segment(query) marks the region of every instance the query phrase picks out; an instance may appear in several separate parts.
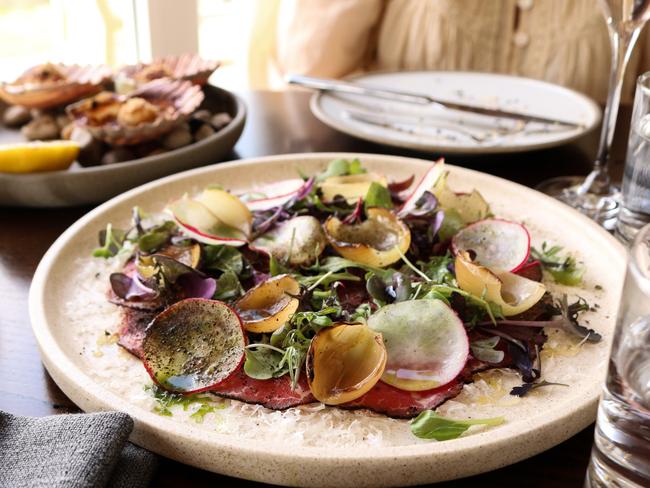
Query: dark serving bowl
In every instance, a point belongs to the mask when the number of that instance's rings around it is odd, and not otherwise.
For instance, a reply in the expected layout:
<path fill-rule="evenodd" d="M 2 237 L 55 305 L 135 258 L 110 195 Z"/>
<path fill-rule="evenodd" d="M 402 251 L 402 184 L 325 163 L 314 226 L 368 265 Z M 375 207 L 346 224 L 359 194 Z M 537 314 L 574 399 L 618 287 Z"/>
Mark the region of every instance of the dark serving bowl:
<path fill-rule="evenodd" d="M 155 179 L 184 170 L 216 162 L 228 154 L 235 145 L 245 127 L 246 109 L 244 102 L 237 96 L 227 91 L 210 85 L 204 86 L 205 99 L 201 107 L 206 108 L 212 112 L 227 112 L 232 118 L 229 124 L 214 134 L 204 139 L 171 151 L 124 162 L 104 166 L 82 167 L 76 163 L 68 170 L 23 174 L 0 173 L 0 205 L 39 207 L 62 207 L 102 202 L 126 190 Z M 0 133 L 0 142 L 16 142 L 23 139 L 19 131 L 1 128 Z"/>

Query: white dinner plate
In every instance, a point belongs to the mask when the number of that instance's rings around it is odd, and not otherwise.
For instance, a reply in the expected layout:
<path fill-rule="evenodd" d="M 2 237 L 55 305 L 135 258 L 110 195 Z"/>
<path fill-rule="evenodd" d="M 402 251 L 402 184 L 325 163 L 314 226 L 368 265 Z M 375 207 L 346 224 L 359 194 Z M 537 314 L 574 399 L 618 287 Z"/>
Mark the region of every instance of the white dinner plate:
<path fill-rule="evenodd" d="M 383 144 L 436 153 L 499 153 L 525 151 L 564 144 L 592 130 L 600 122 L 601 114 L 599 106 L 591 99 L 577 92 L 554 84 L 526 78 L 487 73 L 418 71 L 414 72 L 378 73 L 354 77 L 352 81 L 367 86 L 428 95 L 441 100 L 529 114 L 562 120 L 580 124 L 579 128 L 568 128 L 538 123 L 523 124 L 509 119 L 492 117 L 438 108 L 432 105 L 424 106 L 332 92 L 315 93 L 311 100 L 311 109 L 315 116 L 330 127 L 353 136 Z"/>
<path fill-rule="evenodd" d="M 156 404 L 143 387 L 151 381 L 140 362 L 104 336 L 117 328 L 115 306 L 105 301 L 109 270 L 102 259 L 91 265 L 90 253 L 97 245 L 97 234 L 109 221 L 119 228 L 127 227 L 133 205 L 147 211 L 159 211 L 170 199 L 197 192 L 212 182 L 238 192 L 254 186 L 296 177 L 298 167 L 308 175 L 321 171 L 332 158 L 360 158 L 367 168 L 401 180 L 408 174 L 422 175 L 431 163 L 423 160 L 364 154 L 315 153 L 277 156 L 224 163 L 179 173 L 147 184 L 116 197 L 88 213 L 65 231 L 46 253 L 35 274 L 29 296 L 30 317 L 44 365 L 60 388 L 84 411 L 116 410 L 126 412 L 136 421 L 131 440 L 148 449 L 178 461 L 232 476 L 273 483 L 301 486 L 375 486 L 421 484 L 476 474 L 514 463 L 560 443 L 593 422 L 599 393 L 604 377 L 625 266 L 624 247 L 592 221 L 562 203 L 513 182 L 471 170 L 450 166 L 449 186 L 460 191 L 478 187 L 497 215 L 525 221 L 537 247 L 544 240 L 566 247 L 586 264 L 585 288 L 567 290 L 599 305 L 583 318 L 604 337 L 600 343 L 560 349 L 543 366 L 543 378 L 570 386 L 540 388 L 521 400 L 509 395 L 507 389 L 486 383 L 486 400 L 470 405 L 472 417 L 504 416 L 506 423 L 447 441 L 424 441 L 411 436 L 408 422 L 357 411 L 348 411 L 311 404 L 281 413 L 224 399 L 223 408 L 204 417 L 202 423 L 194 422 L 189 412 L 177 407 L 173 416 L 161 416 L 153 410 Z M 453 407 L 463 407 L 461 396 L 441 406 L 443 415 L 453 415 Z M 299 434 L 294 430 L 298 422 L 302 426 Z M 330 432 L 325 440 L 323 428 Z"/>

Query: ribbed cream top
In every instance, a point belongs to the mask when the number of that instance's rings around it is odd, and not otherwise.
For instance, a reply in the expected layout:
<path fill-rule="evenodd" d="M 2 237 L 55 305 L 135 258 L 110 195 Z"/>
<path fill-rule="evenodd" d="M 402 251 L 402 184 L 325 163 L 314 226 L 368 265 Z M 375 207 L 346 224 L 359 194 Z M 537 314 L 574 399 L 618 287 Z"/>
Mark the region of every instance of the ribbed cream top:
<path fill-rule="evenodd" d="M 605 21 L 596 0 L 282 0 L 278 9 L 275 46 L 270 52 L 280 73 L 294 72 L 319 76 L 340 77 L 361 70 L 463 70 L 506 73 L 546 80 L 576 89 L 603 102 L 606 96 L 610 59 L 610 50 Z M 650 69 L 650 48 L 648 35 L 643 32 L 628 68 L 623 100 L 631 101 L 636 75 Z"/>

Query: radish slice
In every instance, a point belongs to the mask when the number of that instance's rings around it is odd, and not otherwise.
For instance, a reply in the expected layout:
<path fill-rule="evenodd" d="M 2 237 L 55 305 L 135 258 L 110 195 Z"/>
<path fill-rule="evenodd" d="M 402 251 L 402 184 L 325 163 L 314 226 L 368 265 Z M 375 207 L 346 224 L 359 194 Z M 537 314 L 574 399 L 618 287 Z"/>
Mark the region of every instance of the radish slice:
<path fill-rule="evenodd" d="M 456 254 L 472 250 L 476 255 L 475 262 L 494 271 L 507 271 L 514 272 L 521 268 L 527 262 L 530 251 L 530 236 L 526 228 L 520 223 L 499 219 L 485 219 L 470 225 L 456 233 L 452 240 L 452 251 Z"/>
<path fill-rule="evenodd" d="M 538 302 L 547 291 L 543 284 L 509 272 L 493 272 L 487 268 L 473 263 L 467 253 L 461 253 L 456 256 L 455 263 L 455 275 L 460 288 L 476 296 L 482 297 L 500 306 L 503 316 L 512 316 L 525 312 Z"/>
<path fill-rule="evenodd" d="M 205 244 L 218 245 L 240 246 L 246 243 L 246 236 L 239 230 L 227 225 L 202 204 L 186 197 L 170 204 L 167 208 L 172 215 L 184 234 L 196 240 Z"/>
<path fill-rule="evenodd" d="M 193 393 L 208 390 L 217 386 L 238 370 L 244 359 L 244 350 L 246 342 L 241 321 L 237 314 L 223 302 L 208 299 L 190 298 L 176 303 L 157 315 L 146 330 L 143 345 L 143 360 L 145 368 L 155 383 L 169 391 L 184 393 Z"/>
<path fill-rule="evenodd" d="M 399 208 L 398 216 L 402 216 L 406 215 L 415 208 L 418 201 L 426 191 L 433 192 L 435 184 L 443 174 L 444 170 L 444 160 L 442 157 L 431 166 L 417 184 L 414 190 L 408 197 L 400 209 Z"/>
<path fill-rule="evenodd" d="M 303 188 L 305 181 L 301 179 L 297 178 L 269 184 L 262 187 L 258 190 L 254 192 L 250 192 L 240 197 L 245 203 L 249 210 L 254 211 L 266 210 L 280 206 L 287 202 Z M 253 198 L 247 198 L 250 194 Z"/>
<path fill-rule="evenodd" d="M 305 265 L 313 263 L 325 249 L 327 244 L 327 239 L 319 221 L 313 216 L 298 216 L 279 224 L 271 230 L 251 242 L 250 246 L 251 250 L 271 255 L 280 262 L 292 265 Z"/>
<path fill-rule="evenodd" d="M 469 355 L 469 341 L 463 323 L 452 309 L 441 300 L 410 300 L 384 306 L 368 318 L 368 327 L 382 334 L 388 355 L 385 371 L 382 377 L 382 381 L 402 390 L 413 391 L 422 391 L 432 389 L 453 381 L 463 369 Z"/>

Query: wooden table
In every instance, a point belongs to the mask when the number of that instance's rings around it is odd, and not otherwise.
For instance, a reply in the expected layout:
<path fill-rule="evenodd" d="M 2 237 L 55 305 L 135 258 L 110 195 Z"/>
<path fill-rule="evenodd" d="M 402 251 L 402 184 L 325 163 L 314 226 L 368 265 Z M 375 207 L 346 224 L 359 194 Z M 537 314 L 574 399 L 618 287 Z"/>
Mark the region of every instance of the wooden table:
<path fill-rule="evenodd" d="M 63 209 L 36 209 L 0 208 L 0 409 L 16 414 L 36 416 L 80 411 L 62 392 L 43 369 L 31 330 L 27 307 L 28 291 L 32 276 L 41 257 L 57 237 L 70 225 L 91 208 L 90 207 Z M 230 159 L 287 153 L 326 151 L 344 151 L 392 154 L 428 158 L 435 156 L 365 142 L 333 131 L 314 118 L 308 108 L 309 93 L 295 91 L 283 92 L 251 92 L 242 94 L 249 106 L 249 117 L 245 130 Z M 564 443 L 531 459 L 482 475 L 443 484 L 441 486 L 500 487 L 523 483 L 529 488 L 553 485 L 557 488 L 580 486 L 588 460 L 593 434 L 593 427 L 589 427 Z M 528 153 L 490 156 L 449 156 L 447 162 L 476 169 L 532 186 L 549 177 L 568 174 L 587 174 L 596 149 L 598 134 L 594 132 L 573 143 L 558 148 Z M 155 480 L 155 486 L 179 487 L 191 484 L 195 487 L 212 486 L 225 483 L 242 486 L 259 484 L 227 478 L 163 459 Z M 627 126 L 631 111 L 624 107 L 615 139 L 613 172 L 615 179 L 620 179 L 627 137 Z"/>

